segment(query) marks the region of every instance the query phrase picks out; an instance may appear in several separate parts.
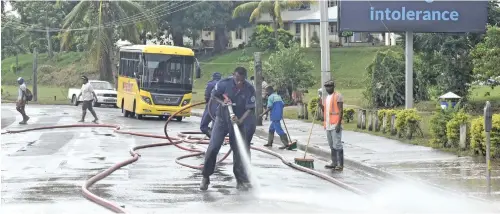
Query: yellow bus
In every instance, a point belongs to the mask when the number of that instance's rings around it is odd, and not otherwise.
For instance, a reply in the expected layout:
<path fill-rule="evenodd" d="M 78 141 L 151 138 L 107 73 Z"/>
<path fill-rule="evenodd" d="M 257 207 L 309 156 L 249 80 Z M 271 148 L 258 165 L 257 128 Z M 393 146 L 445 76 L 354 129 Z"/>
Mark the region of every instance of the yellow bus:
<path fill-rule="evenodd" d="M 163 119 L 169 116 L 183 107 L 191 103 L 192 97 L 194 71 L 196 70 L 196 78 L 200 78 L 200 70 L 197 61 L 194 56 L 194 52 L 188 48 L 162 45 L 132 45 L 119 47 L 119 60 L 117 84 L 117 106 L 121 108 L 122 112 L 125 117 L 136 117 L 141 120 L 144 116 L 157 116 Z M 183 118 L 191 116 L 191 109 L 186 109 L 176 117 L 176 121 L 182 121 Z"/>

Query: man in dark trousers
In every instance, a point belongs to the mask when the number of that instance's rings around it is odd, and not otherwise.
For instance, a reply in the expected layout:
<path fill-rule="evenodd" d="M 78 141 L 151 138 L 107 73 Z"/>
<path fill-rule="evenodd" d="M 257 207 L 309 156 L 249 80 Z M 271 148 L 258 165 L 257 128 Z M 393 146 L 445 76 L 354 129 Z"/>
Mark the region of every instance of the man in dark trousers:
<path fill-rule="evenodd" d="M 251 188 L 251 186 L 247 172 L 243 164 L 236 140 L 235 133 L 232 123 L 237 123 L 239 128 L 242 132 L 243 138 L 248 139 L 246 132 L 252 125 L 255 131 L 256 124 L 254 123 L 255 119 L 254 111 L 255 107 L 255 89 L 246 79 L 247 72 L 245 68 L 241 67 L 237 67 L 234 72 L 232 77 L 220 80 L 216 85 L 212 93 L 212 101 L 216 101 L 220 104 L 216 111 L 216 115 L 212 131 L 209 145 L 206 154 L 202 172 L 203 178 L 199 188 L 202 190 L 207 190 L 210 183 L 209 177 L 214 173 L 218 153 L 224 141 L 225 136 L 229 133 L 229 139 L 233 154 L 233 172 L 236 178 L 237 184 L 237 189 L 246 189 Z M 250 158 L 250 142 L 245 142 L 244 149 Z M 232 105 L 234 116 L 230 116 L 226 105 Z"/>
<path fill-rule="evenodd" d="M 211 121 L 212 123 L 212 116 L 215 117 L 215 114 L 218 104 L 220 104 L 215 101 L 208 102 L 210 101 L 211 93 L 214 88 L 216 84 L 221 78 L 221 74 L 217 72 L 214 72 L 212 76 L 212 80 L 210 80 L 207 84 L 205 91 L 205 99 L 206 105 L 202 118 L 201 122 L 200 127 L 201 132 L 210 137 L 210 130 L 209 125 Z"/>

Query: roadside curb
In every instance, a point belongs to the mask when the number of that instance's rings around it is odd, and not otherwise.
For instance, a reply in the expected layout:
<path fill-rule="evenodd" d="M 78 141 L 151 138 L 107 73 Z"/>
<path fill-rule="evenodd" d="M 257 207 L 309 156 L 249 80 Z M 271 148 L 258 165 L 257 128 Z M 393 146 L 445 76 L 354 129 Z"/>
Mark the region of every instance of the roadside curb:
<path fill-rule="evenodd" d="M 349 159 L 347 155 L 344 158 L 344 163 L 353 167 L 376 175 L 388 179 L 415 182 L 428 186 L 445 193 L 453 194 L 459 196 L 464 196 L 473 199 L 485 202 L 493 202 L 487 199 L 475 196 L 468 195 L 461 192 L 428 182 L 418 178 L 407 176 L 408 175 L 395 174 L 382 169 L 377 168 L 352 159 Z M 325 158 L 330 159 L 330 151 L 325 149 L 320 148 L 317 146 L 309 146 L 308 153 L 319 156 Z M 267 138 L 268 132 L 257 128 L 254 134 L 259 137 L 265 139 Z M 297 149 L 304 151 L 307 144 L 297 141 Z M 192 112 L 191 115 L 201 117 L 203 114 L 196 112 Z"/>

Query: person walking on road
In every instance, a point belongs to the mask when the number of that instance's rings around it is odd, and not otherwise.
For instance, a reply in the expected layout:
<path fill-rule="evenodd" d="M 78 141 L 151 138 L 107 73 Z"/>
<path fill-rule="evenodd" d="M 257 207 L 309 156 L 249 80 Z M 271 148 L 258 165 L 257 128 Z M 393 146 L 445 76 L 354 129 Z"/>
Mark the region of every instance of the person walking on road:
<path fill-rule="evenodd" d="M 326 131 L 328 141 L 331 151 L 331 155 L 332 163 L 324 167 L 326 168 L 338 170 L 343 170 L 344 155 L 343 148 L 343 143 L 341 138 L 342 134 L 342 130 L 343 102 L 343 96 L 339 93 L 334 91 L 335 85 L 333 81 L 330 80 L 326 82 L 325 81 L 324 86 L 328 95 L 324 101 L 318 103 L 324 113 L 324 128 Z"/>
<path fill-rule="evenodd" d="M 27 122 L 30 118 L 30 117 L 26 115 L 25 110 L 26 103 L 27 101 L 27 97 L 28 93 L 30 93 L 26 86 L 24 79 L 21 77 L 20 76 L 17 80 L 17 81 L 19 85 L 18 92 L 18 96 L 16 104 L 16 110 L 22 115 L 23 119 L 19 124 L 27 124 Z"/>
<path fill-rule="evenodd" d="M 270 111 L 270 118 L 271 122 L 269 128 L 268 139 L 268 143 L 263 146 L 269 147 L 273 147 L 272 146 L 274 139 L 274 134 L 276 131 L 284 145 L 278 149 L 293 149 L 289 143 L 287 135 L 284 131 L 281 126 L 281 121 L 283 117 L 283 111 L 285 104 L 281 96 L 277 94 L 274 90 L 272 86 L 268 86 L 265 91 L 268 95 L 267 104 L 267 110 L 260 115 L 261 117 Z"/>
<path fill-rule="evenodd" d="M 217 157 L 226 135 L 229 133 L 229 141 L 233 154 L 233 172 L 236 178 L 237 184 L 237 189 L 247 189 L 252 187 L 250 183 L 249 178 L 242 161 L 242 157 L 239 151 L 232 123 L 237 123 L 239 128 L 242 132 L 246 132 L 252 126 L 255 131 L 255 115 L 252 115 L 255 108 L 255 90 L 249 81 L 245 80 L 247 73 L 246 69 L 242 67 L 237 67 L 234 72 L 232 77 L 220 80 L 216 85 L 212 92 L 212 100 L 216 101 L 220 104 L 217 109 L 212 131 L 209 145 L 207 149 L 202 172 L 203 178 L 200 186 L 200 190 L 207 190 L 210 183 L 209 177 L 214 173 Z M 250 158 L 250 142 L 246 142 L 244 150 Z M 226 105 L 233 105 L 234 116 L 230 116 Z M 247 139 L 247 133 L 242 133 L 243 137 Z"/>
<path fill-rule="evenodd" d="M 217 83 L 221 78 L 221 74 L 217 72 L 214 72 L 212 76 L 212 80 L 210 80 L 207 84 L 205 91 L 205 100 L 206 104 L 205 109 L 203 113 L 200 125 L 200 131 L 209 137 L 211 136 L 211 130 L 209 127 L 210 122 L 212 122 L 212 117 L 215 117 L 215 114 L 218 104 L 216 101 L 210 101 L 210 99 L 212 91 Z"/>
<path fill-rule="evenodd" d="M 261 84 L 262 88 L 262 96 L 263 110 L 265 111 L 267 107 L 267 103 L 268 95 L 266 91 L 266 89 L 268 86 L 268 85 L 263 76 L 261 76 L 262 86 Z M 268 120 L 268 113 L 266 112 L 264 120 Z"/>
<path fill-rule="evenodd" d="M 83 97 L 82 112 L 82 117 L 80 121 L 78 122 L 84 122 L 86 114 L 87 109 L 90 111 L 94 118 L 93 122 L 97 124 L 98 118 L 93 108 L 93 102 L 94 98 L 97 102 L 97 97 L 95 93 L 93 88 L 89 82 L 87 77 L 86 76 L 82 76 L 81 78 L 83 82 L 83 83 L 80 94 L 79 93 L 78 99 L 78 101 L 81 96 Z"/>

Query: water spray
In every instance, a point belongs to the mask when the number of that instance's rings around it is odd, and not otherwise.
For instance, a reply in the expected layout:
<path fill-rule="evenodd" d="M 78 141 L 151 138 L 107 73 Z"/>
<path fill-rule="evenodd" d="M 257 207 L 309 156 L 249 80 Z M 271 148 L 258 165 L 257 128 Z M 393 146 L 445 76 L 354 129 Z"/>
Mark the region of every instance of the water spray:
<path fill-rule="evenodd" d="M 250 157 L 247 151 L 247 144 L 245 139 L 243 138 L 237 122 L 232 121 L 235 139 L 237 145 L 237 149 L 240 155 L 241 160 L 243 164 L 244 170 L 246 173 L 250 182 L 254 188 L 258 191 L 260 185 L 259 185 L 258 181 L 251 171 L 251 168 Z M 232 105 L 236 105 L 234 104 L 226 104 L 228 109 L 230 118 L 234 117 L 235 115 L 233 111 Z"/>

